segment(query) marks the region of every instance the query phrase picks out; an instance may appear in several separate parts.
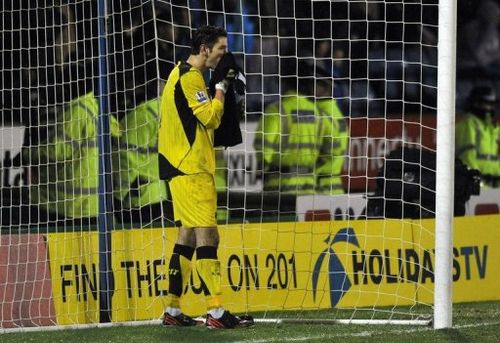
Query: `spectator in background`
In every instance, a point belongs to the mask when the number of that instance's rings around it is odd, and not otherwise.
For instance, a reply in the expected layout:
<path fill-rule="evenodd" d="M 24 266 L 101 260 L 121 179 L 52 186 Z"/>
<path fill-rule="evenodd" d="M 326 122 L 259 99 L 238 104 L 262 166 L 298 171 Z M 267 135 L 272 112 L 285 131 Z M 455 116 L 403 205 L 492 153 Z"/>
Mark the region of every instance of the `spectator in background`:
<path fill-rule="evenodd" d="M 346 99 L 346 95 L 348 94 L 348 78 L 344 75 L 348 75 L 348 71 L 345 71 L 346 65 L 345 60 L 346 62 L 345 52 L 341 49 L 332 46 L 331 39 L 317 41 L 318 43 L 316 49 L 316 60 L 317 70 L 321 72 L 316 76 L 325 79 L 333 77 L 335 81 L 335 86 L 333 89 L 333 93 L 328 96 L 330 99 L 333 94 L 336 103 L 342 110 L 345 113 L 348 106 Z M 327 80 L 331 82 L 334 80 Z"/>
<path fill-rule="evenodd" d="M 487 0 L 481 3 L 476 13 L 476 17 L 464 25 L 459 32 L 458 49 L 458 64 L 460 68 L 478 68 L 489 75 L 491 74 L 500 75 L 500 33 L 499 29 L 500 17 L 500 6 L 497 1 Z"/>
<path fill-rule="evenodd" d="M 465 117 L 456 125 L 456 147 L 455 145 L 456 156 L 462 160 L 467 166 L 474 169 L 478 169 L 481 173 L 482 184 L 493 187 L 498 187 L 500 183 L 500 126 L 495 118 L 495 113 L 496 95 L 493 89 L 487 86 L 479 86 L 472 89 L 467 100 L 468 112 Z"/>
<path fill-rule="evenodd" d="M 67 80 L 70 80 L 71 89 L 66 93 L 74 96 L 57 115 L 56 122 L 49 127 L 47 136 L 38 145 L 32 146 L 25 150 L 24 155 L 31 167 L 32 178 L 30 186 L 30 203 L 39 208 L 41 222 L 47 221 L 54 224 L 83 225 L 93 225 L 97 223 L 98 212 L 98 186 L 99 172 L 97 136 L 98 132 L 97 121 L 99 110 L 98 102 L 92 90 L 93 78 L 85 72 L 92 68 L 74 69 L 75 65 L 71 65 L 66 68 Z M 117 120 L 114 116 L 110 116 L 110 131 L 112 136 L 117 137 L 119 133 Z"/>
<path fill-rule="evenodd" d="M 325 91 L 321 90 L 316 94 L 321 100 L 321 108 L 315 103 L 314 94 L 315 83 L 314 78 L 309 76 L 296 78 L 292 76 L 281 78 L 282 86 L 285 91 L 281 100 L 267 106 L 257 129 L 254 143 L 259 169 L 263 171 L 263 183 L 264 191 L 274 191 L 282 193 L 307 194 L 324 193 L 334 194 L 343 192 L 338 172 L 342 162 L 333 155 L 345 146 L 345 135 L 339 132 L 340 126 L 336 121 L 342 115 L 335 102 L 331 100 L 331 84 L 328 91 L 330 100 L 324 100 Z"/>

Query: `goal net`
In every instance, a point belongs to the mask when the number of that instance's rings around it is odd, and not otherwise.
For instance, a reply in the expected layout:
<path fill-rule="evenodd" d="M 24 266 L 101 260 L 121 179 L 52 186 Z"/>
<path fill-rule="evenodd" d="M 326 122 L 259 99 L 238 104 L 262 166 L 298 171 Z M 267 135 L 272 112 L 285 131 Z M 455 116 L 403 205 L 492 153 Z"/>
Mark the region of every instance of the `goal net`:
<path fill-rule="evenodd" d="M 252 313 L 260 322 L 299 321 L 426 324 L 432 319 L 434 288 L 434 254 L 437 80 L 438 1 L 240 1 L 236 0 L 76 1 L 1 2 L 1 155 L 0 318 L 1 331 L 116 322 L 160 322 L 168 289 L 168 261 L 176 236 L 167 184 L 159 179 L 157 161 L 159 100 L 163 84 L 176 62 L 189 56 L 191 30 L 206 24 L 222 26 L 228 31 L 229 48 L 246 76 L 245 115 L 240 122 L 242 142 L 226 149 L 218 148 L 217 184 L 223 305 L 234 313 Z M 186 313 L 197 317 L 206 313 L 202 283 L 193 272 L 181 306 Z"/>

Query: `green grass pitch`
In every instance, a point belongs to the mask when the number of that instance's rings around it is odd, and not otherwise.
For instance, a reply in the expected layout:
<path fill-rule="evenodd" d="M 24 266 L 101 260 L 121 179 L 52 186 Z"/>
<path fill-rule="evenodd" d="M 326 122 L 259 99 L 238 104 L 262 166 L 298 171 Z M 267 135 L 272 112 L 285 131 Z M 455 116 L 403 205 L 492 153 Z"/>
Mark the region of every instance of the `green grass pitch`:
<path fill-rule="evenodd" d="M 314 324 L 257 324 L 250 328 L 230 330 L 210 330 L 204 327 L 188 328 L 167 328 L 160 325 L 148 326 L 123 326 L 87 329 L 52 331 L 8 333 L 0 334 L 0 342 L 5 343 L 35 342 L 39 343 L 70 342 L 76 342 L 83 343 L 88 342 L 127 343 L 138 342 L 143 343 L 166 342 L 201 342 L 205 343 L 216 342 L 244 342 L 253 343 L 276 342 L 376 342 L 407 342 L 411 343 L 468 342 L 495 343 L 500 342 L 500 302 L 481 302 L 481 303 L 454 304 L 453 328 L 444 330 L 434 330 L 430 327 L 420 326 L 372 325 L 346 325 L 336 324 L 332 325 Z M 317 312 L 317 318 L 328 317 L 328 311 Z M 292 313 L 286 312 L 284 316 L 289 317 Z"/>

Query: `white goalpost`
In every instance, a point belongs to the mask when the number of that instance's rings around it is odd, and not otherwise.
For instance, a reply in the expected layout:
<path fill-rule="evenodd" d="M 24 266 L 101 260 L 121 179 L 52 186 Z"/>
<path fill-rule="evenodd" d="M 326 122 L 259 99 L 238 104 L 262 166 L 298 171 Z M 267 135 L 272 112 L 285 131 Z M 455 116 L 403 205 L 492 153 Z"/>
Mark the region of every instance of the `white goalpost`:
<path fill-rule="evenodd" d="M 437 139 L 436 199 L 436 236 L 435 240 L 436 250 L 436 260 L 434 300 L 434 328 L 438 329 L 452 327 L 452 289 L 453 237 L 453 206 L 454 182 L 454 162 L 455 104 L 456 54 L 456 16 L 457 10 L 456 1 L 440 1 L 439 31 L 438 88 L 438 111 L 437 132 L 439 132 Z"/>
<path fill-rule="evenodd" d="M 202 25 L 217 25 L 227 29 L 229 48 L 245 75 L 245 115 L 238 119 L 243 140 L 229 147 L 217 147 L 217 185 L 223 303 L 233 313 L 252 313 L 257 323 L 282 323 L 432 325 L 437 329 L 452 327 L 453 264 L 453 219 L 464 205 L 456 200 L 454 181 L 454 144 L 456 1 L 322 0 L 257 0 L 116 0 L 82 1 L 49 0 L 34 2 L 3 2 L 0 17 L 1 70 L 0 167 L 1 192 L 0 253 L 0 333 L 114 326 L 159 325 L 168 291 L 168 260 L 177 236 L 167 182 L 160 180 L 158 169 L 159 100 L 164 83 L 175 63 L 189 57 L 191 31 Z M 205 316 L 204 286 L 194 271 L 180 302 L 184 312 L 195 317 Z"/>

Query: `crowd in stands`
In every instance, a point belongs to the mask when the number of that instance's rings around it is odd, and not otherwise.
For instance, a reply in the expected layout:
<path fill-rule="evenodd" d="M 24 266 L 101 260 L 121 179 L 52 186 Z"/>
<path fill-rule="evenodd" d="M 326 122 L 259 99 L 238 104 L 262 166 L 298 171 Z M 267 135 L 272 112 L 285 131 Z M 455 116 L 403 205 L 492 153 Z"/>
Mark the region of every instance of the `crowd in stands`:
<path fill-rule="evenodd" d="M 206 23 L 223 26 L 228 30 L 230 47 L 244 67 L 247 74 L 247 111 L 259 115 L 265 106 L 280 96 L 279 77 L 297 73 L 297 58 L 314 60 L 334 76 L 336 96 L 344 112 L 350 116 L 383 116 L 392 114 L 428 112 L 435 112 L 437 75 L 437 22 L 438 0 L 423 3 L 419 1 L 322 1 L 290 3 L 282 0 L 274 2 L 224 1 L 177 0 L 168 2 L 156 1 L 154 12 L 151 2 L 130 1 L 111 1 L 109 47 L 113 56 L 109 59 L 110 91 L 116 98 L 110 105 L 123 107 L 134 68 L 154 56 L 156 44 L 162 54 L 159 59 L 160 63 L 171 64 L 189 54 L 189 39 L 193 23 Z M 23 110 L 35 105 L 49 107 L 61 99 L 52 99 L 65 92 L 48 87 L 63 83 L 61 70 L 65 64 L 97 58 L 97 35 L 96 6 L 85 2 L 62 4 L 54 10 L 41 7 L 24 10 L 21 5 L 3 4 L 4 12 L 12 11 L 13 16 L 3 16 L 2 49 L 2 106 L 10 112 L 2 114 L 17 122 L 32 115 Z M 500 50 L 498 20 L 500 10 L 497 0 L 460 1 L 458 17 L 458 107 L 462 110 L 465 97 L 473 86 L 482 80 L 497 88 L 496 77 Z M 168 73 L 168 68 L 159 69 L 162 77 Z M 30 20 L 21 20 L 24 12 Z"/>
<path fill-rule="evenodd" d="M 145 104 L 157 101 L 162 83 L 177 60 L 186 59 L 189 54 L 191 29 L 202 24 L 221 25 L 229 32 L 229 47 L 246 73 L 246 111 L 248 120 L 258 120 L 278 103 L 290 89 L 286 85 L 291 80 L 296 83 L 318 77 L 318 69 L 333 80 L 333 97 L 337 111 L 347 117 L 384 117 L 412 114 L 436 114 L 437 72 L 438 0 L 423 1 L 295 1 L 291 7 L 290 1 L 227 1 L 222 0 L 110 1 L 107 28 L 108 109 L 119 133 L 113 146 L 139 151 L 144 148 L 154 151 L 155 143 L 148 138 L 133 136 L 127 130 L 143 125 L 148 115 L 155 116 Z M 92 94 L 92 107 L 98 96 L 99 73 L 97 9 L 94 1 L 58 2 L 47 0 L 44 6 L 24 8 L 22 4 L 2 4 L 2 13 L 12 12 L 10 16 L 2 15 L 1 90 L 2 124 L 20 124 L 26 127 L 24 143 L 26 156 L 18 156 L 17 165 L 33 165 L 44 153 L 29 150 L 59 136 L 64 124 L 59 122 L 73 102 Z M 457 104 L 458 121 L 470 110 L 469 93 L 477 86 L 487 86 L 494 93 L 500 92 L 500 5 L 496 0 L 460 1 L 458 9 Z M 138 190 L 147 186 L 153 178 L 146 170 L 144 176 L 127 174 L 135 160 L 122 151 L 113 157 L 119 166 L 117 180 L 128 181 L 127 188 Z M 160 202 L 147 213 L 134 213 L 132 204 L 119 184 L 115 184 L 121 220 L 125 222 L 143 218 L 148 221 L 162 212 L 170 213 Z M 86 137 L 89 141 L 96 140 L 96 125 Z M 154 169 L 154 162 L 137 155 L 148 167 Z M 498 142 L 498 130 L 491 133 L 493 142 Z M 155 193 L 155 197 L 164 197 L 166 190 Z M 29 171 L 30 178 L 38 177 L 40 173 Z M 151 127 L 150 137 L 156 129 Z"/>

